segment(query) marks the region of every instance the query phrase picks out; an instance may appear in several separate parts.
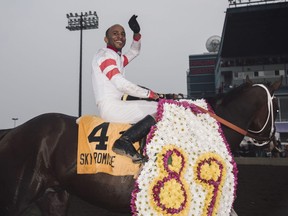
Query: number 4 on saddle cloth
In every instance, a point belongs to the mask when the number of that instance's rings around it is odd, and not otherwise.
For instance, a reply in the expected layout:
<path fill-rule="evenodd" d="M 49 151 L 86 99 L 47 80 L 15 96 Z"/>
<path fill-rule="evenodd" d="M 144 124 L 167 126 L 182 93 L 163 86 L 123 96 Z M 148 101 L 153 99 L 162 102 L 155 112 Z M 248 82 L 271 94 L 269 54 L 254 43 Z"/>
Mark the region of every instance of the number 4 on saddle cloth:
<path fill-rule="evenodd" d="M 113 143 L 131 126 L 130 124 L 105 122 L 103 119 L 97 116 L 83 116 L 77 119 L 78 127 L 78 139 L 77 162 L 77 174 L 94 174 L 100 172 L 102 172 L 117 176 L 132 175 L 137 176 L 139 171 L 140 164 L 134 164 L 130 158 L 114 153 L 112 150 Z M 136 142 L 134 145 L 136 149 L 140 149 L 140 142 Z"/>

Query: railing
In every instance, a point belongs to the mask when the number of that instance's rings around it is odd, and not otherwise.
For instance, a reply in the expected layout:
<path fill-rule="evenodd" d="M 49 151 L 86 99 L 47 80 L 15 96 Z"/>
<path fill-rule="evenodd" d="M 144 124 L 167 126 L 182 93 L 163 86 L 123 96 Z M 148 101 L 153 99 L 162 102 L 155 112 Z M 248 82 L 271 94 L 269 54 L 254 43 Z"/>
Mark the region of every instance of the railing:
<path fill-rule="evenodd" d="M 286 2 L 286 0 L 228 0 L 229 4 L 229 7 L 234 6 L 234 7 L 241 6 L 239 7 L 244 6 L 256 5 L 263 4 L 273 3 L 282 2 Z"/>

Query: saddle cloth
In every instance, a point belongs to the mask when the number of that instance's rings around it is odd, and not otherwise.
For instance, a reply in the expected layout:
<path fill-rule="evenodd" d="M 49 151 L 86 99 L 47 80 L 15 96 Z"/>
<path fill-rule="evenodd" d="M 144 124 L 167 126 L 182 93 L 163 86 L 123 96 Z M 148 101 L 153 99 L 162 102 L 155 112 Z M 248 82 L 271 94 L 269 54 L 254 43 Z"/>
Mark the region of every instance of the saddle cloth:
<path fill-rule="evenodd" d="M 98 116 L 85 115 L 77 119 L 78 127 L 78 139 L 77 162 L 77 174 L 94 174 L 100 172 L 110 174 L 115 176 L 119 176 L 132 175 L 137 176 L 140 166 L 139 164 L 134 164 L 130 158 L 123 156 L 117 154 L 112 151 L 112 146 L 116 139 L 118 139 L 125 130 L 132 126 L 130 124 L 114 123 L 106 122 Z M 140 144 L 136 142 L 134 145 L 137 150 Z"/>

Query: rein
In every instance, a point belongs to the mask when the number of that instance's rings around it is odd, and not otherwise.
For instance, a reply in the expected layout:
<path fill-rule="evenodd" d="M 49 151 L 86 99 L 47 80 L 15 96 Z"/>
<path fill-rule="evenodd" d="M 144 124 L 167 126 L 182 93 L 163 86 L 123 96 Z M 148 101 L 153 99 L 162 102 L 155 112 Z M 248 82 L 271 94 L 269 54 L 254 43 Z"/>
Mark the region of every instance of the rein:
<path fill-rule="evenodd" d="M 243 135 L 251 138 L 258 141 L 264 141 L 264 143 L 260 144 L 256 144 L 254 145 L 261 146 L 265 145 L 271 141 L 273 136 L 275 132 L 273 124 L 274 120 L 273 109 L 273 96 L 270 95 L 270 93 L 266 87 L 262 84 L 255 84 L 252 86 L 258 86 L 264 88 L 267 94 L 267 101 L 268 111 L 267 118 L 265 123 L 261 129 L 257 131 L 249 130 L 248 128 L 248 131 L 241 128 L 232 123 L 209 111 L 203 108 L 198 106 L 195 103 L 194 105 L 204 113 L 206 113 L 222 124 Z M 271 116 L 271 127 L 270 136 L 268 137 L 264 137 L 256 135 L 254 134 L 261 133 L 267 125 L 269 120 L 270 114 Z"/>
<path fill-rule="evenodd" d="M 196 107 L 204 113 L 207 113 L 208 114 L 216 120 L 220 122 L 222 124 L 228 127 L 241 134 L 245 136 L 247 136 L 247 135 L 249 132 L 243 129 L 228 121 L 222 118 L 214 113 L 211 112 L 201 107 L 196 105 L 197 104 L 194 104 Z"/>

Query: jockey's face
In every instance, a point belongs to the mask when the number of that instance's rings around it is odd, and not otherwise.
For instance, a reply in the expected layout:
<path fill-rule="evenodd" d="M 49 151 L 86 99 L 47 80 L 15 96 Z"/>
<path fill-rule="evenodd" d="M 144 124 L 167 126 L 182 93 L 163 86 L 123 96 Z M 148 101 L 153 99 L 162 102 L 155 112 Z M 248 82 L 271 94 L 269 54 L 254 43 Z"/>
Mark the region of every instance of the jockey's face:
<path fill-rule="evenodd" d="M 107 30 L 106 35 L 104 39 L 107 44 L 108 45 L 120 51 L 121 51 L 124 46 L 125 46 L 126 42 L 126 34 L 124 28 L 120 25 L 117 24 L 112 26 Z"/>

